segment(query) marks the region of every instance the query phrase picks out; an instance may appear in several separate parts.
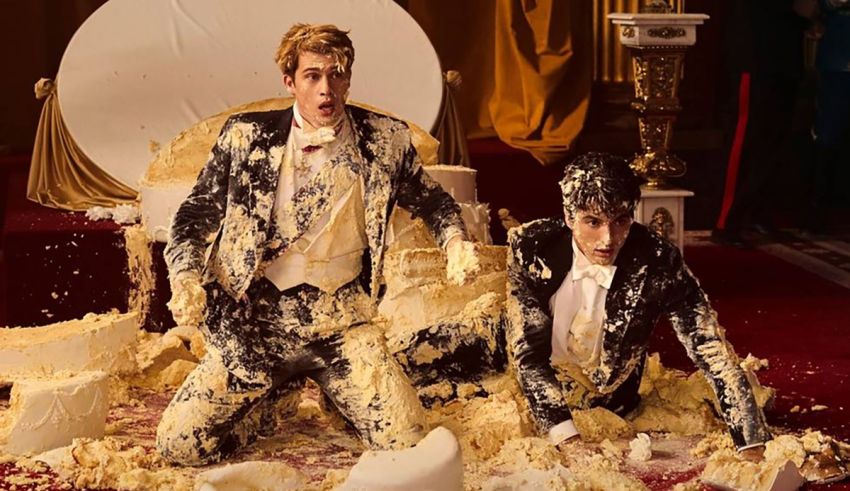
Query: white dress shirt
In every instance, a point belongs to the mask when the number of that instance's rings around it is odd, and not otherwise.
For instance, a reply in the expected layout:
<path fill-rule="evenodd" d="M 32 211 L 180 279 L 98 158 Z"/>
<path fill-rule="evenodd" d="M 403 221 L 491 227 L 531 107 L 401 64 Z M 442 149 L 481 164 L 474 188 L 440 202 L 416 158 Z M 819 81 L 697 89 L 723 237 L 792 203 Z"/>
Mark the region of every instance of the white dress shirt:
<path fill-rule="evenodd" d="M 549 304 L 553 319 L 551 362 L 556 363 L 572 363 L 586 370 L 594 368 L 598 364 L 602 339 L 602 328 L 605 317 L 605 301 L 617 266 L 604 266 L 591 263 L 572 240 L 573 258 L 572 267 L 559 288 L 550 299 Z M 554 445 L 579 434 L 571 419 L 553 426 L 549 432 L 549 439 Z"/>

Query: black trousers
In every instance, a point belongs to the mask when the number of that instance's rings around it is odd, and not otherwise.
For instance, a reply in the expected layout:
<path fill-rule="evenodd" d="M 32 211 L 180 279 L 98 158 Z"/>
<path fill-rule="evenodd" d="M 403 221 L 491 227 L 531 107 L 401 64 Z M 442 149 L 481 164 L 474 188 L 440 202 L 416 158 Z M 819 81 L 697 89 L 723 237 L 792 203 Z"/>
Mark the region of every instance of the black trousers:
<path fill-rule="evenodd" d="M 369 323 L 372 302 L 358 282 L 352 282 L 331 295 L 305 285 L 281 292 L 265 279 L 259 279 L 249 288 L 246 301 L 235 301 L 216 285 L 209 285 L 205 331 L 208 353 L 180 387 L 164 413 L 157 431 L 157 448 L 166 460 L 183 465 L 202 465 L 218 461 L 252 442 L 260 435 L 272 432 L 276 413 L 297 407 L 297 391 L 307 376 L 318 384 L 327 398 L 372 449 L 401 449 L 417 443 L 425 434 L 425 414 L 414 389 L 396 361 L 388 353 L 382 332 Z"/>

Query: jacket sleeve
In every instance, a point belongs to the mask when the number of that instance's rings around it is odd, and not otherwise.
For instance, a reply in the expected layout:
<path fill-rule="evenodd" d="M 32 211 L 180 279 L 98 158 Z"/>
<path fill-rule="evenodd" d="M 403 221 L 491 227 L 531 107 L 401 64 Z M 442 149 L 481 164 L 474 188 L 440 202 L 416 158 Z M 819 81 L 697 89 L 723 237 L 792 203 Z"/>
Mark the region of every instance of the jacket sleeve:
<path fill-rule="evenodd" d="M 228 149 L 228 143 L 233 122 L 232 116 L 224 125 L 196 182 L 188 197 L 182 202 L 172 220 L 168 243 L 164 251 L 164 255 L 169 273 L 172 277 L 180 273 L 187 272 L 201 273 L 204 266 L 206 248 L 213 239 L 212 235 L 217 232 L 224 215 L 228 192 L 228 184 L 231 155 Z"/>
<path fill-rule="evenodd" d="M 466 228 L 462 220 L 459 206 L 447 192 L 425 172 L 421 160 L 410 140 L 409 130 L 405 129 L 406 139 L 402 146 L 397 178 L 398 188 L 396 197 L 399 205 L 411 212 L 414 218 L 422 218 L 428 227 L 438 244 L 442 247 L 454 236 L 461 235 L 464 239 L 468 238 Z"/>
<path fill-rule="evenodd" d="M 668 266 L 673 276 L 665 290 L 665 311 L 679 340 L 684 346 L 689 357 L 703 373 L 717 396 L 723 416 L 736 447 L 740 448 L 764 443 L 772 438 L 765 422 L 764 416 L 757 404 L 751 387 L 740 365 L 740 361 L 726 338 L 724 329 L 718 324 L 716 312 L 712 308 L 698 281 L 684 263 L 678 249 L 673 247 Z"/>
<path fill-rule="evenodd" d="M 545 434 L 554 426 L 572 418 L 562 387 L 555 375 L 555 371 L 550 362 L 551 346 L 551 325 L 552 321 L 547 308 L 535 294 L 526 268 L 523 264 L 523 240 L 517 232 L 523 228 L 515 228 L 510 231 L 508 240 L 509 246 L 507 268 L 508 273 L 505 328 L 509 363 L 517 376 L 520 387 L 528 403 L 539 432 Z"/>

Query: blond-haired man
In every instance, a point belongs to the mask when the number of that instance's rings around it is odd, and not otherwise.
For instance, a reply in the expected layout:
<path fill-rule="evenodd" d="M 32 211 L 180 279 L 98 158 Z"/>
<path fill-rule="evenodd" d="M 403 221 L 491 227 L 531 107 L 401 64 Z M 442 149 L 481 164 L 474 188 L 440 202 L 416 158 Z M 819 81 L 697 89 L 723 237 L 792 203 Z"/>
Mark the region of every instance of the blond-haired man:
<path fill-rule="evenodd" d="M 415 389 L 387 352 L 379 332 L 370 323 L 378 295 L 388 217 L 396 203 L 425 220 L 439 244 L 447 248 L 450 262 L 459 255 L 466 233 L 456 202 L 425 174 L 404 122 L 346 104 L 355 52 L 347 33 L 331 25 L 296 24 L 284 35 L 276 56 L 285 87 L 296 100 L 292 109 L 238 114 L 228 119 L 195 186 L 174 217 L 166 255 L 173 293 L 170 305 L 178 325 L 201 321 L 209 352 L 176 393 L 157 430 L 157 449 L 169 461 L 195 466 L 217 461 L 252 441 L 286 410 L 284 402 L 308 378 L 316 381 L 330 402 L 372 448 L 405 448 L 424 436 L 425 420 Z"/>

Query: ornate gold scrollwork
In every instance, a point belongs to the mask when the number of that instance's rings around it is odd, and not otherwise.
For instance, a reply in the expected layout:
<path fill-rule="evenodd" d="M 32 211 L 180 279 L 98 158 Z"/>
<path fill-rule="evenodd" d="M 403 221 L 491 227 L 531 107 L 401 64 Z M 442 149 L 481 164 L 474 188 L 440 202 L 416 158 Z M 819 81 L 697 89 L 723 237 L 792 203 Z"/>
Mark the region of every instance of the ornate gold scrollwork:
<path fill-rule="evenodd" d="M 668 240 L 672 240 L 675 227 L 675 223 L 672 215 L 670 211 L 663 207 L 660 207 L 655 209 L 647 226 L 651 230 L 663 238 Z"/>
<path fill-rule="evenodd" d="M 634 27 L 630 26 L 623 26 L 622 29 L 621 34 L 623 38 L 633 38 L 635 35 L 635 31 Z"/>
<path fill-rule="evenodd" d="M 638 123 L 643 153 L 636 156 L 631 164 L 636 173 L 645 179 L 650 187 L 664 187 L 666 178 L 679 177 L 685 173 L 686 165 L 682 160 L 668 153 L 670 146 L 674 120 L 681 108 L 677 96 L 678 86 L 684 55 L 684 49 L 672 47 L 632 48 L 633 69 L 635 77 L 635 98 L 630 105 L 638 114 Z"/>
<path fill-rule="evenodd" d="M 671 13 L 673 10 L 669 3 L 665 0 L 648 0 L 640 9 L 640 13 L 660 13 L 664 14 Z"/>
<path fill-rule="evenodd" d="M 681 38 L 686 36 L 686 30 L 680 27 L 676 28 L 667 26 L 659 28 L 652 28 L 647 31 L 649 36 L 654 38 L 669 39 Z"/>

